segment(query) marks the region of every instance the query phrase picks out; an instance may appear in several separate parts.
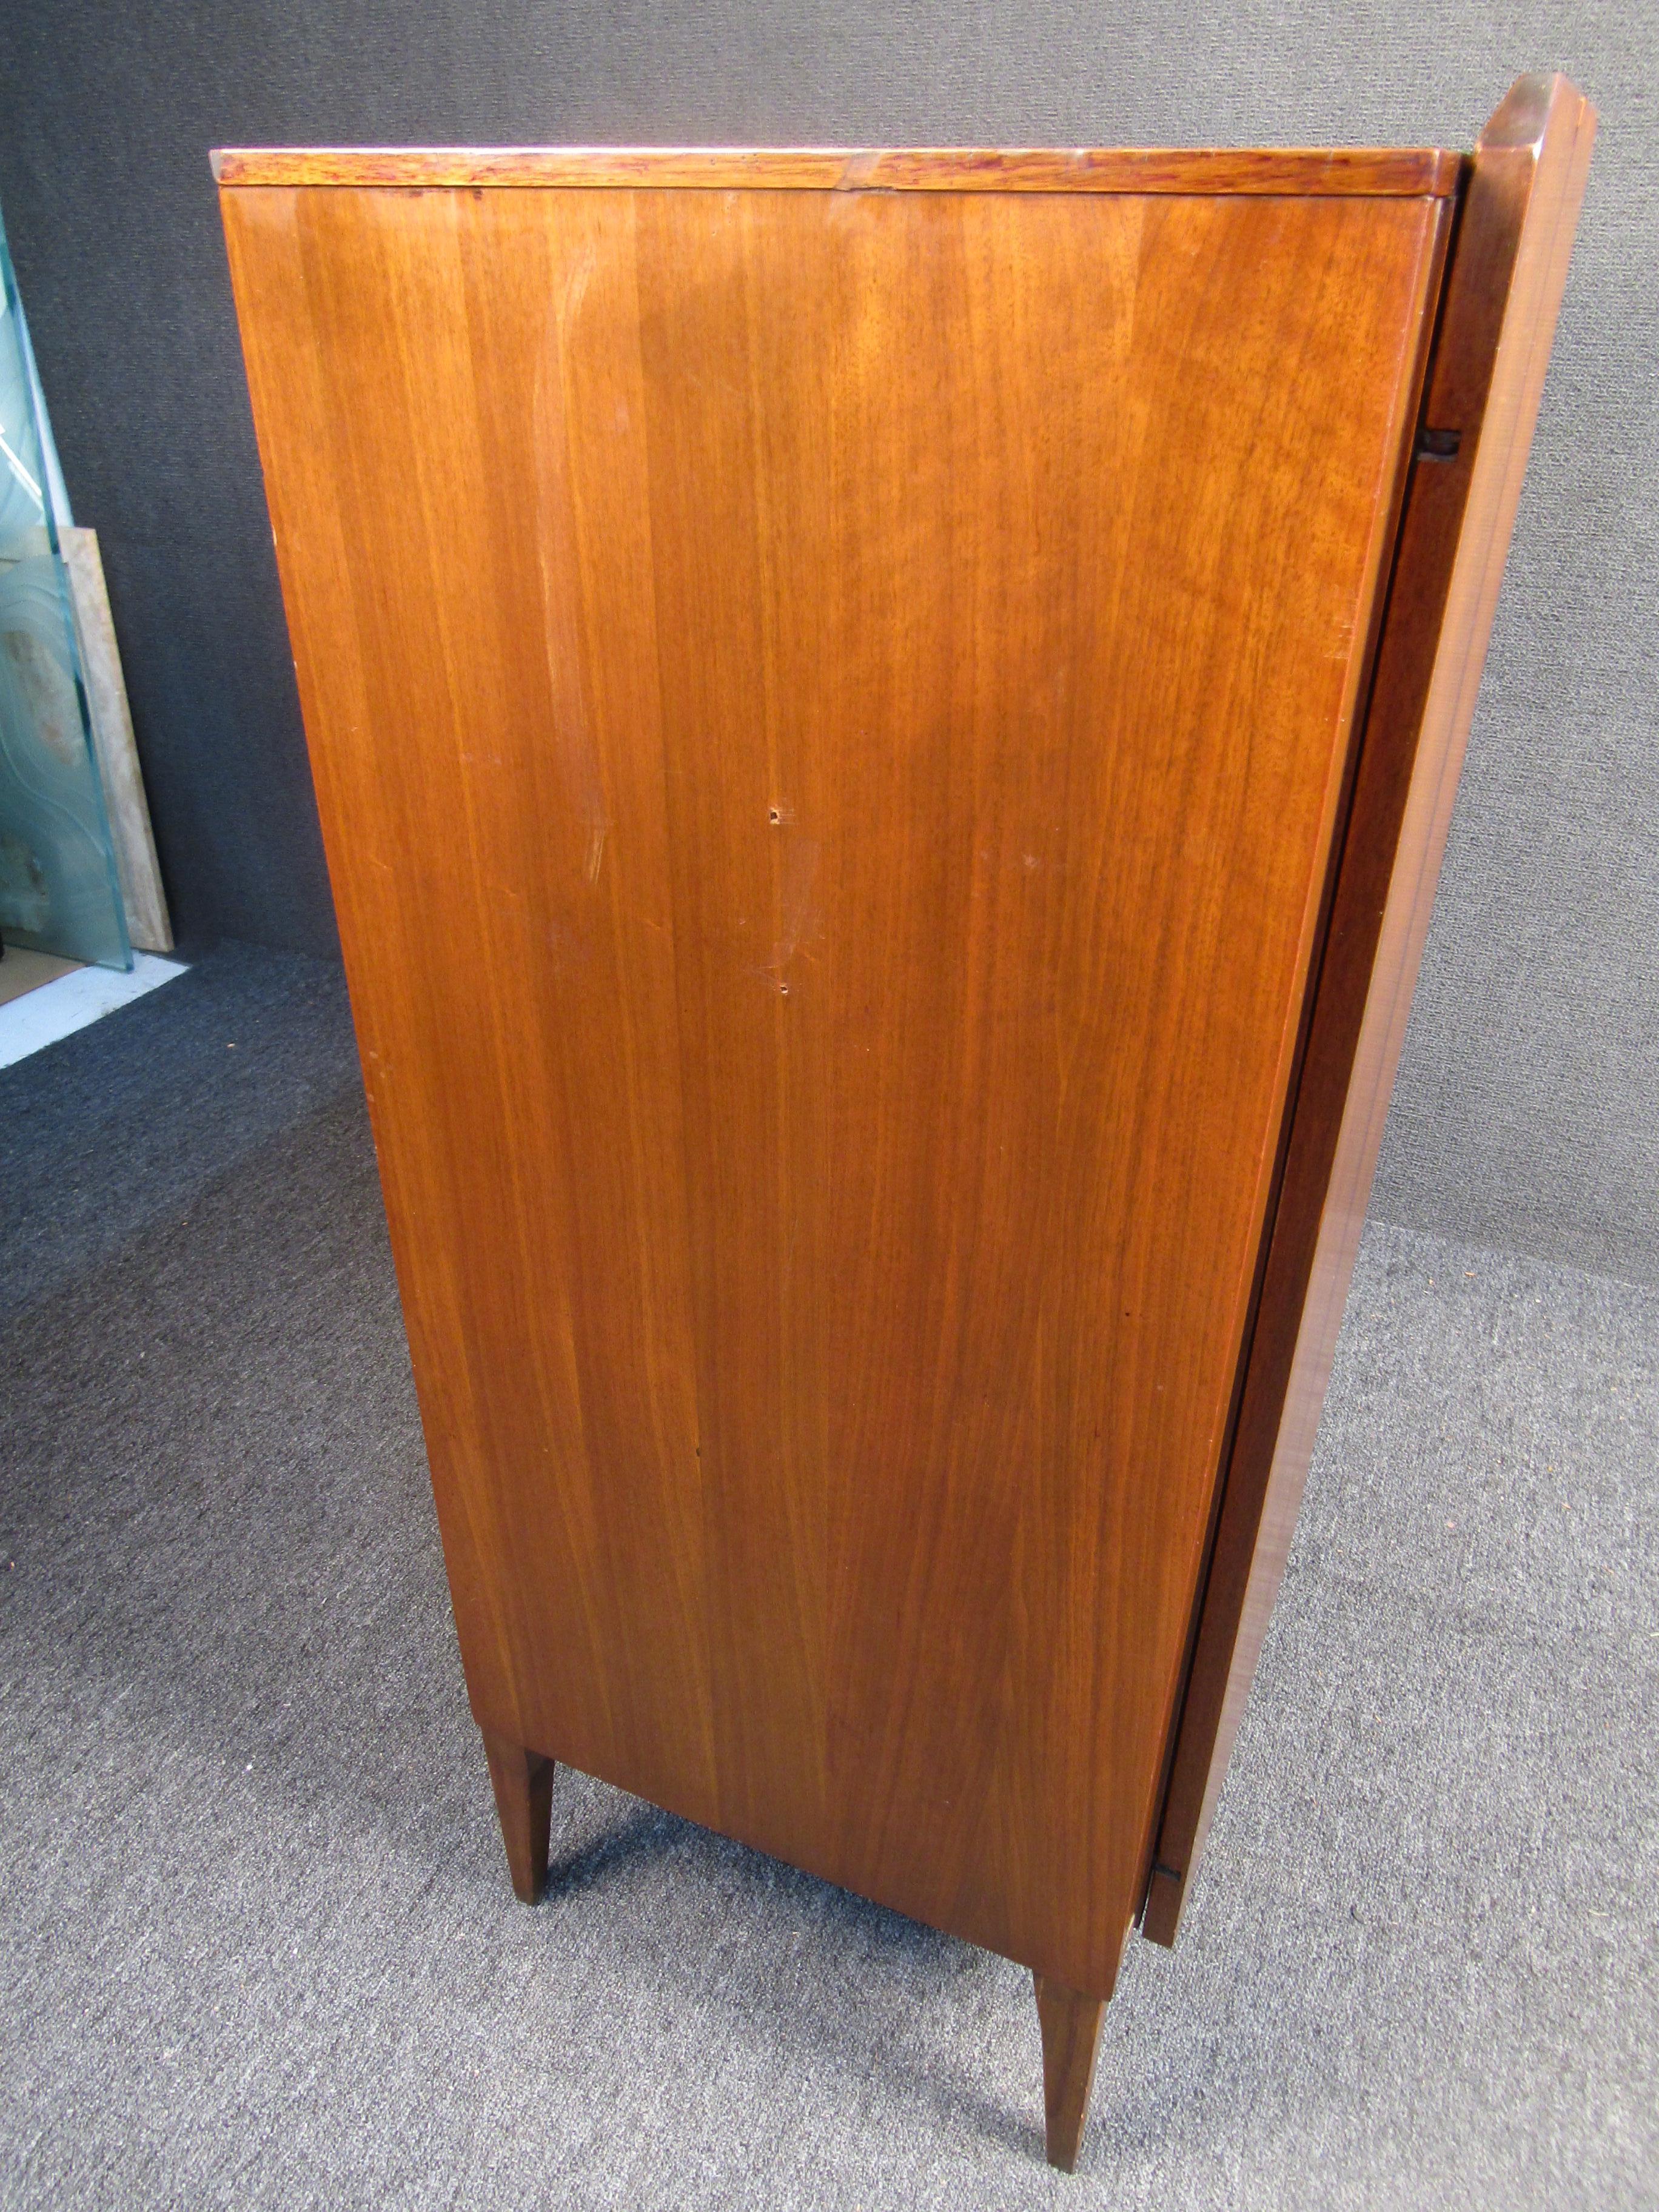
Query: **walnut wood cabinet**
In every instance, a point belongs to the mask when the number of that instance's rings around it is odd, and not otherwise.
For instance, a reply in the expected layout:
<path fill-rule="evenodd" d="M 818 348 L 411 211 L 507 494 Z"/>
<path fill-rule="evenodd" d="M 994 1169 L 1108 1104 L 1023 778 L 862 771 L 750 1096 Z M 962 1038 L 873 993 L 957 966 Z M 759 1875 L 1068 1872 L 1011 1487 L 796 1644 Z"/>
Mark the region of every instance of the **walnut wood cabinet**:
<path fill-rule="evenodd" d="M 1033 1968 L 1043 2036 L 1049 2156 L 1075 2161 L 1100 2017 L 1131 1927 L 1171 1942 L 1270 1607 L 1311 1445 L 1428 915 L 1583 187 L 1594 115 L 1565 80 L 1522 79 L 1468 157 L 1439 152 L 238 151 L 215 157 L 259 443 L 464 1660 L 519 1893 L 536 1897 L 562 1761 Z"/>

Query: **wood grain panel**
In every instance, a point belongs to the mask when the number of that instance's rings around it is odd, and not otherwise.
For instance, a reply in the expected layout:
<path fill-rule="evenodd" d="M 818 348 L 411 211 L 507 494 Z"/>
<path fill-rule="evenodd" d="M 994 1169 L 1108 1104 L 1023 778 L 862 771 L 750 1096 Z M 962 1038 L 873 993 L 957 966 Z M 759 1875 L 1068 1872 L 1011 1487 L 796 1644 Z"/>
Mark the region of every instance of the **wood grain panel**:
<path fill-rule="evenodd" d="M 582 149 L 226 149 L 211 155 L 215 176 L 226 186 L 458 187 L 945 191 L 1448 197 L 1455 191 L 1461 156 L 1443 149 L 875 149 L 595 147 Z"/>
<path fill-rule="evenodd" d="M 1431 198 L 547 190 L 226 189 L 225 218 L 276 538 L 471 1696 L 481 1725 L 1103 1996 L 1138 1902 L 1252 1297 L 1432 289 L 1442 204 Z"/>
<path fill-rule="evenodd" d="M 1565 77 L 1521 79 L 1483 132 L 1472 167 L 1423 413 L 1424 447 L 1409 489 L 1348 829 L 1231 1463 L 1143 1920 L 1146 1934 L 1171 1943 L 1237 1735 L 1299 1508 L 1376 1167 L 1563 289 L 1595 132 L 1595 112 Z"/>

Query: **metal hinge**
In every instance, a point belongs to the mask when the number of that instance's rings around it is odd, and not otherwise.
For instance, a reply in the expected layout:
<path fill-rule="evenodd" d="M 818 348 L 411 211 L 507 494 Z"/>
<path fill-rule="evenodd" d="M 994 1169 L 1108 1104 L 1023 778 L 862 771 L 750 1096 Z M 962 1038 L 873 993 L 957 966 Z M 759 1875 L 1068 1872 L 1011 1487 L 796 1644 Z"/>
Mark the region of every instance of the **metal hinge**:
<path fill-rule="evenodd" d="M 1437 460 L 1449 460 L 1457 457 L 1461 441 L 1461 431 L 1424 428 L 1419 433 L 1416 446 L 1417 458 Z"/>

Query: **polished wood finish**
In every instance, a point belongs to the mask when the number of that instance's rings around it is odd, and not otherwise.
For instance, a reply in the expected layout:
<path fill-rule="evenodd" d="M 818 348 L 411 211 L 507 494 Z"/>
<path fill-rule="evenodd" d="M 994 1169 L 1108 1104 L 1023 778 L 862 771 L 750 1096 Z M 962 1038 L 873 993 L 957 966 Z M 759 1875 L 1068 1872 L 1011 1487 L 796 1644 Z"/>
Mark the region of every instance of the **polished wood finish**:
<path fill-rule="evenodd" d="M 1105 1999 L 1087 1996 L 1039 1973 L 1034 1978 L 1043 2058 L 1046 2154 L 1048 2163 L 1068 2173 L 1076 2170 L 1097 2062 Z"/>
<path fill-rule="evenodd" d="M 1050 2052 L 1050 2145 L 1075 2156 L 1099 2011 L 1146 1885 L 1229 1449 L 1251 1419 L 1247 1358 L 1279 1295 L 1272 1267 L 1316 1047 L 1357 757 L 1455 205 L 1447 156 L 567 154 L 222 156 L 221 198 L 299 680 L 473 1712 L 508 1761 L 508 1857 L 536 1883 L 532 1755 L 559 1759 L 1034 1968 Z"/>
<path fill-rule="evenodd" d="M 216 178 L 226 187 L 623 188 L 794 191 L 1015 191 L 1152 194 L 1450 197 L 1456 189 L 1461 157 L 1443 149 L 897 149 L 598 148 L 542 149 L 219 149 L 211 157 Z"/>
<path fill-rule="evenodd" d="M 555 1761 L 484 1729 L 482 1735 L 513 1887 L 520 1900 L 532 1905 L 538 1901 L 547 1879 Z"/>
<path fill-rule="evenodd" d="M 225 194 L 229 237 L 290 622 L 473 1706 L 482 1724 L 1097 1995 L 1109 1990 L 1139 1896 L 1261 1234 L 1440 237 L 1441 201 L 534 191 L 410 196 L 264 188 Z"/>
<path fill-rule="evenodd" d="M 1380 1146 L 1570 256 L 1595 131 L 1595 110 L 1564 77 L 1522 79 L 1481 135 L 1462 207 L 1405 515 L 1259 1309 L 1143 1920 L 1146 1934 L 1170 1943 L 1243 1711 L 1301 1500 Z"/>

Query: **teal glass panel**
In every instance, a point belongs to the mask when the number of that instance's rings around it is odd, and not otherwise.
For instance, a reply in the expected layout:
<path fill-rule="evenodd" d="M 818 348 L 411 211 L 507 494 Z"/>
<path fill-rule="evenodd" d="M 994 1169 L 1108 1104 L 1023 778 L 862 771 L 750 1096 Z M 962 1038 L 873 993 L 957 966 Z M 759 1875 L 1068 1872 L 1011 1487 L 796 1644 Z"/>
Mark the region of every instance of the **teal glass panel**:
<path fill-rule="evenodd" d="M 70 521 L 4 234 L 0 228 L 0 933 L 5 941 L 120 969 L 132 965 L 113 854 L 93 744 L 58 531 Z"/>

